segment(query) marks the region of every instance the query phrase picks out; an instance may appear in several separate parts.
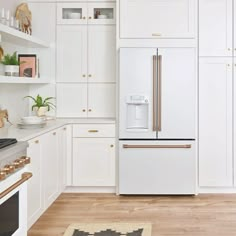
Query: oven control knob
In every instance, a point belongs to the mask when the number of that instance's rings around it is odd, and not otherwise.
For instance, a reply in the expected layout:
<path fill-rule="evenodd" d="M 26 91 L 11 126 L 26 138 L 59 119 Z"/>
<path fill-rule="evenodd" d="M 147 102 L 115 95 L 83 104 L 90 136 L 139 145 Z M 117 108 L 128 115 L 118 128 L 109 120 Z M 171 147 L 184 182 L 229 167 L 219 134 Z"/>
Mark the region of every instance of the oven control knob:
<path fill-rule="evenodd" d="M 3 172 L 7 175 L 10 174 L 10 169 L 6 167 L 5 167 L 1 169 L 1 172 Z"/>
<path fill-rule="evenodd" d="M 17 162 L 19 163 L 19 167 L 24 167 L 25 163 L 24 160 L 20 159 L 18 159 Z"/>
<path fill-rule="evenodd" d="M 9 171 L 8 170 L 9 174 L 10 174 L 14 172 L 15 170 L 15 166 L 13 165 L 8 165 L 4 166 L 4 169 L 8 169 Z"/>
<path fill-rule="evenodd" d="M 6 172 L 0 171 L 0 181 L 4 180 L 5 178 L 6 180 L 6 175 L 8 174 L 4 173 Z"/>
<path fill-rule="evenodd" d="M 12 165 L 16 168 L 14 169 L 18 169 L 20 166 L 20 165 L 18 161 L 19 160 L 15 160 Z"/>
<path fill-rule="evenodd" d="M 22 158 L 20 159 L 24 161 L 24 164 L 30 164 L 31 162 L 31 158 L 26 156 L 22 156 L 24 157 L 20 157 Z"/>

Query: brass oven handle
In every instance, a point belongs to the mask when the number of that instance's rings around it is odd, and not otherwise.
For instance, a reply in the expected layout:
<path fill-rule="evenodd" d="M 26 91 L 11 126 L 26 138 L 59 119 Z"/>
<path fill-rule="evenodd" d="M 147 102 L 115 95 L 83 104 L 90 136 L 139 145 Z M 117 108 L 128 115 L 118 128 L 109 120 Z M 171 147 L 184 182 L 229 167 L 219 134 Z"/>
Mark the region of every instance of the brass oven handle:
<path fill-rule="evenodd" d="M 158 119 L 157 130 L 160 131 L 162 130 L 162 57 L 160 54 L 158 57 L 158 86 L 157 84 L 158 88 L 158 102 L 157 119 Z"/>
<path fill-rule="evenodd" d="M 152 33 L 153 38 L 154 37 L 158 37 L 162 36 L 161 33 Z"/>
<path fill-rule="evenodd" d="M 157 97 L 157 92 L 156 90 L 157 86 L 156 82 L 157 76 L 157 57 L 155 54 L 153 57 L 153 119 L 152 117 L 153 121 L 153 130 L 154 132 L 157 131 L 156 122 L 156 111 L 157 103 L 156 105 Z"/>
<path fill-rule="evenodd" d="M 100 131 L 96 130 L 88 130 L 89 133 L 98 133 Z"/>
<path fill-rule="evenodd" d="M 26 172 L 22 174 L 21 179 L 2 192 L 0 194 L 0 199 L 1 199 L 11 192 L 22 184 L 28 180 L 32 177 L 32 173 Z"/>
<path fill-rule="evenodd" d="M 164 149 L 187 149 L 191 148 L 191 144 L 179 145 L 129 145 L 125 144 L 124 143 L 123 148 L 128 149 L 139 149 L 137 148 L 142 149 L 146 149 L 144 148 L 149 149 L 155 148 Z"/>

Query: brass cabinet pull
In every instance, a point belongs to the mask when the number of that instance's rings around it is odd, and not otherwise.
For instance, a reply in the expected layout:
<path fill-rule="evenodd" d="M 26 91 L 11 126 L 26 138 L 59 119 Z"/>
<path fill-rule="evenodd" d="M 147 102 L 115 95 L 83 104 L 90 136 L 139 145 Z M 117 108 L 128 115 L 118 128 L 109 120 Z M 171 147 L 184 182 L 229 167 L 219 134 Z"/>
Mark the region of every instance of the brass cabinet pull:
<path fill-rule="evenodd" d="M 38 144 L 39 142 L 39 140 L 37 140 L 36 139 L 35 144 Z"/>
<path fill-rule="evenodd" d="M 86 109 L 81 110 L 84 112 L 86 112 Z"/>
<path fill-rule="evenodd" d="M 152 36 L 156 37 L 160 37 L 161 35 L 161 33 L 153 33 Z"/>
<path fill-rule="evenodd" d="M 109 146 L 112 148 L 115 146 L 113 144 Z"/>
<path fill-rule="evenodd" d="M 87 110 L 90 112 L 92 112 L 92 109 Z"/>
<path fill-rule="evenodd" d="M 157 113 L 158 113 L 157 117 L 158 121 L 158 128 L 157 126 L 158 131 L 161 131 L 162 129 L 162 57 L 160 54 L 158 57 L 158 85 L 157 83 L 158 89 L 158 109 Z"/>
<path fill-rule="evenodd" d="M 123 148 L 129 149 L 127 148 L 134 149 L 146 149 L 144 148 L 149 149 L 187 149 L 191 148 L 191 144 L 179 145 L 129 145 L 125 144 L 124 143 Z"/>
<path fill-rule="evenodd" d="M 62 129 L 65 131 L 68 129 L 66 127 Z"/>
<path fill-rule="evenodd" d="M 82 75 L 85 79 L 86 75 L 85 74 Z"/>
<path fill-rule="evenodd" d="M 89 18 L 90 19 L 92 19 L 91 15 Z"/>
<path fill-rule="evenodd" d="M 96 130 L 88 130 L 89 133 L 98 133 L 100 131 Z"/>
<path fill-rule="evenodd" d="M 21 179 L 2 192 L 0 194 L 0 199 L 1 199 L 11 192 L 22 184 L 28 180 L 33 176 L 32 173 L 30 173 L 26 172 L 22 174 Z"/>
<path fill-rule="evenodd" d="M 56 134 L 56 132 L 53 132 L 54 137 Z"/>
<path fill-rule="evenodd" d="M 156 128 L 156 111 L 157 103 L 156 105 L 157 97 L 157 90 L 156 92 L 157 86 L 156 82 L 157 78 L 157 57 L 155 54 L 153 57 L 153 131 L 157 131 Z"/>
<path fill-rule="evenodd" d="M 91 78 L 93 76 L 90 74 L 87 76 Z"/>
<path fill-rule="evenodd" d="M 86 18 L 87 17 L 83 17 L 84 21 Z"/>

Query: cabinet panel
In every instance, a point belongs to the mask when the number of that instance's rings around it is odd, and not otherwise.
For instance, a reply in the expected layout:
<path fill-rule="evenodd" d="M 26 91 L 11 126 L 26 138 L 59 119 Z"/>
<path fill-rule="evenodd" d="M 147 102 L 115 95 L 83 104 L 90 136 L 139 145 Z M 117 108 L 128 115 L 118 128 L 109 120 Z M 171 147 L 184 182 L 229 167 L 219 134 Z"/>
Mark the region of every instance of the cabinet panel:
<path fill-rule="evenodd" d="M 199 3 L 199 50 L 200 56 L 232 56 L 233 51 L 232 40 L 232 26 L 233 22 L 232 13 L 232 0 L 200 0 Z"/>
<path fill-rule="evenodd" d="M 57 131 L 54 131 L 41 136 L 42 148 L 43 171 L 44 175 L 43 174 L 44 191 L 44 206 L 46 210 L 55 200 L 59 194 L 59 157 L 58 148 Z"/>
<path fill-rule="evenodd" d="M 96 117 L 111 118 L 115 117 L 115 110 L 116 112 L 115 104 L 115 100 L 116 88 L 115 84 L 89 84 L 88 87 L 88 117 Z"/>
<path fill-rule="evenodd" d="M 154 1 L 150 0 L 120 0 L 120 37 L 123 38 L 190 38 L 194 37 L 194 32 L 195 0 L 165 0 L 167 1 L 159 0 Z"/>
<path fill-rule="evenodd" d="M 87 26 L 80 25 L 82 26 L 58 26 L 57 29 L 57 82 L 87 82 Z"/>
<path fill-rule="evenodd" d="M 73 186 L 115 186 L 115 139 L 109 138 L 74 138 L 73 141 Z"/>
<path fill-rule="evenodd" d="M 42 173 L 42 161 L 41 146 L 40 139 L 35 139 L 29 142 L 29 146 L 27 150 L 27 156 L 31 157 L 31 162 L 29 166 L 28 165 L 28 170 L 33 173 L 33 177 L 28 181 L 28 192 L 27 190 L 28 198 L 27 196 L 28 202 L 28 221 L 27 228 L 29 229 L 36 221 L 39 218 L 43 211 L 43 194 Z"/>
<path fill-rule="evenodd" d="M 160 48 L 157 55 L 161 56 L 161 60 L 158 62 L 160 70 L 157 80 L 159 81 L 160 88 L 158 92 L 158 100 L 157 104 L 160 111 L 159 115 L 157 115 L 157 119 L 161 124 L 161 130 L 158 131 L 158 138 L 163 139 L 195 139 L 196 109 L 196 54 L 194 48 Z"/>
<path fill-rule="evenodd" d="M 57 84 L 57 116 L 60 117 L 87 117 L 87 84 Z"/>
<path fill-rule="evenodd" d="M 116 33 L 115 26 L 105 26 L 96 25 L 92 26 L 88 26 L 88 82 L 115 82 L 116 76 L 116 68 L 115 70 L 116 62 L 116 44 L 115 37 Z"/>
<path fill-rule="evenodd" d="M 199 184 L 203 187 L 211 187 L 232 186 L 233 181 L 232 170 L 232 137 L 233 133 L 232 128 L 232 59 L 222 58 L 208 58 L 206 59 L 201 59 L 200 62 L 199 95 Z"/>
<path fill-rule="evenodd" d="M 87 4 L 85 3 L 59 3 L 61 4 L 57 4 L 57 23 L 60 24 L 87 24 Z"/>

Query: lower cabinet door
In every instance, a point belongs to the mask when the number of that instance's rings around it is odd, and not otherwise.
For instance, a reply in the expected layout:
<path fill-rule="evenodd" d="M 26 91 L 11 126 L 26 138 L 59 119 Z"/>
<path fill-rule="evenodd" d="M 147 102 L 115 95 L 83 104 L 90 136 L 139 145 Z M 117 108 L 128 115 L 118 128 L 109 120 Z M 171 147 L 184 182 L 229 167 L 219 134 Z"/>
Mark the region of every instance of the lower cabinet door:
<path fill-rule="evenodd" d="M 93 187 L 100 186 L 115 186 L 115 138 L 74 138 L 73 141 L 73 186 L 89 186 Z"/>
<path fill-rule="evenodd" d="M 44 195 L 44 206 L 46 210 L 55 200 L 58 197 L 59 193 L 59 170 L 58 141 L 57 137 L 58 135 L 57 131 L 54 131 L 41 136 L 42 142 L 42 149 L 43 169 L 43 173 Z"/>
<path fill-rule="evenodd" d="M 229 187 L 233 185 L 233 147 L 232 149 L 233 141 L 233 123 L 232 119 L 233 113 L 233 83 L 232 58 L 201 58 L 199 66 L 199 183 L 200 187 Z"/>
<path fill-rule="evenodd" d="M 121 141 L 119 144 L 119 194 L 144 194 L 148 195 L 163 194 L 196 194 L 196 160 L 195 145 L 194 141 Z"/>
<path fill-rule="evenodd" d="M 28 200 L 28 213 L 27 228 L 29 229 L 36 221 L 39 218 L 43 211 L 43 205 L 42 174 L 42 161 L 41 148 L 41 144 L 40 139 L 34 139 L 30 141 L 29 142 L 29 146 L 27 152 L 27 156 L 31 157 L 31 162 L 29 166 L 28 167 L 29 172 L 32 172 L 33 174 L 32 178 L 27 182 L 28 184 L 27 198 Z"/>

